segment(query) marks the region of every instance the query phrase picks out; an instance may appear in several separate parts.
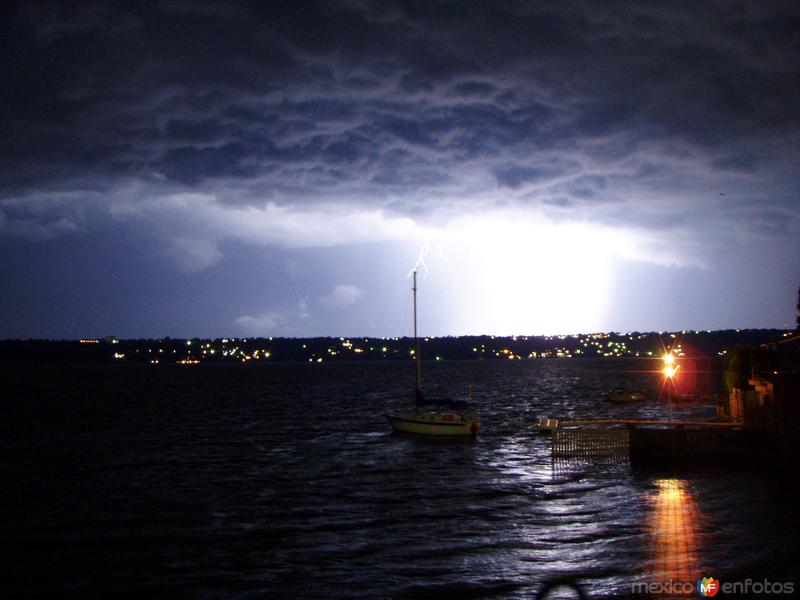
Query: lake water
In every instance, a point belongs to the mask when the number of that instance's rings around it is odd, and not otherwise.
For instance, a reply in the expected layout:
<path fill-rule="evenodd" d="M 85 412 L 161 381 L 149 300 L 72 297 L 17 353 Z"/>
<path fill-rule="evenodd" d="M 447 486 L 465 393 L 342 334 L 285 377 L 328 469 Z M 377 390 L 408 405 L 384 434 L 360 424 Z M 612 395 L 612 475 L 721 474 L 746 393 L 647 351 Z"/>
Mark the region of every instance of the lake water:
<path fill-rule="evenodd" d="M 538 417 L 588 414 L 621 415 L 623 410 L 603 402 L 602 395 L 618 387 L 646 389 L 648 401 L 627 409 L 630 416 L 688 418 L 712 417 L 714 406 L 671 408 L 659 396 L 659 377 L 646 360 L 539 360 L 426 363 L 423 386 L 429 396 L 462 396 L 471 382 L 483 427 L 475 440 L 434 440 L 392 434 L 382 414 L 386 406 L 411 406 L 414 367 L 409 363 L 366 363 L 158 367 L 114 366 L 1 368 L 4 386 L 2 537 L 12 557 L 0 563 L 0 589 L 15 594 L 119 594 L 194 597 L 530 598 L 551 578 L 568 577 L 593 597 L 629 594 L 635 583 L 775 576 L 796 565 L 798 520 L 780 479 L 732 467 L 714 472 L 652 472 L 632 470 L 626 460 L 552 461 L 549 439 L 535 431 Z"/>

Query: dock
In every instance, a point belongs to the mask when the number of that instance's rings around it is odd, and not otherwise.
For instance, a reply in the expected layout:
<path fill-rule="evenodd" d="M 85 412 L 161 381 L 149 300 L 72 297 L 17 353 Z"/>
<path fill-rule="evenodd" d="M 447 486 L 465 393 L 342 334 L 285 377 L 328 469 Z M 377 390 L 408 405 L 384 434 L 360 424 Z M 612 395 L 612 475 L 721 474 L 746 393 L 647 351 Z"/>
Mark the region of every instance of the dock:
<path fill-rule="evenodd" d="M 679 427 L 712 427 L 736 429 L 742 427 L 742 423 L 722 422 L 675 421 L 630 419 L 599 419 L 577 420 L 560 420 L 548 419 L 548 421 L 557 421 L 558 428 L 567 427 L 579 427 L 602 426 L 618 425 L 635 426 L 656 426 Z"/>
<path fill-rule="evenodd" d="M 740 423 L 631 419 L 602 419 L 560 420 L 542 418 L 540 422 L 540 431 L 552 434 L 552 457 L 558 458 L 628 457 L 633 466 L 724 464 L 737 464 L 750 459 L 757 461 L 775 452 L 775 442 L 769 431 L 747 428 Z"/>

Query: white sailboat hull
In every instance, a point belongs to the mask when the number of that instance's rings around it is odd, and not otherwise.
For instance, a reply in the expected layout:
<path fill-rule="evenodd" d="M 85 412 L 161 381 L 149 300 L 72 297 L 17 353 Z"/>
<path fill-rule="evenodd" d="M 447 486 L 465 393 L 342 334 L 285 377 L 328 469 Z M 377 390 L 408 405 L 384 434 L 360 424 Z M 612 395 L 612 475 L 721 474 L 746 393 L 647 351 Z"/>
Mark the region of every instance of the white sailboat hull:
<path fill-rule="evenodd" d="M 448 436 L 471 436 L 476 435 L 480 426 L 480 422 L 478 418 L 461 417 L 452 413 L 426 413 L 396 414 L 386 413 L 386 417 L 393 429 L 400 432 L 425 435 Z"/>

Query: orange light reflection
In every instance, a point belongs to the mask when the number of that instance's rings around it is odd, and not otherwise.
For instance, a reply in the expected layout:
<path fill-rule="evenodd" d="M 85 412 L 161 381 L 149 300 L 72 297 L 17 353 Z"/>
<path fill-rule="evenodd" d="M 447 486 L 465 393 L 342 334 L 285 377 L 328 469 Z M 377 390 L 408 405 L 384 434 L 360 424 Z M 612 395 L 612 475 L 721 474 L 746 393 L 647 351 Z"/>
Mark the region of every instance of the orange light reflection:
<path fill-rule="evenodd" d="M 671 582 L 694 583 L 703 572 L 700 564 L 699 549 L 700 513 L 685 480 L 675 479 L 664 479 L 656 481 L 657 493 L 653 498 L 654 508 L 650 521 L 651 561 L 649 572 L 651 582 L 665 584 Z"/>

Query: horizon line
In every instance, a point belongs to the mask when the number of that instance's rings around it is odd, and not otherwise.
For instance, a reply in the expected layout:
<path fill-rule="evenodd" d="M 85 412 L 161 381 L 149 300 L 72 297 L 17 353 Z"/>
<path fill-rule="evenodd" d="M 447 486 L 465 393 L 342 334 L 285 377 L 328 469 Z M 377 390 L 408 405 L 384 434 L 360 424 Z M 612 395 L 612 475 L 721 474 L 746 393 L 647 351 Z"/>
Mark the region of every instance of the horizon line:
<path fill-rule="evenodd" d="M 101 337 L 57 338 L 41 338 L 37 337 L 21 338 L 1 338 L 0 343 L 15 342 L 96 342 L 148 340 L 270 340 L 351 339 L 397 340 L 404 339 L 413 339 L 413 335 L 393 336 L 346 335 L 316 335 L 302 336 L 280 335 L 196 336 L 187 337 L 181 336 L 135 337 L 120 337 L 113 335 L 106 335 Z M 472 338 L 564 338 L 597 335 L 629 335 L 633 334 L 644 335 L 710 334 L 725 332 L 770 331 L 790 332 L 797 331 L 797 328 L 773 327 L 747 327 L 743 328 L 731 327 L 723 329 L 644 330 L 610 331 L 596 331 L 576 333 L 541 334 L 463 334 L 431 335 L 417 336 L 421 339 Z"/>

